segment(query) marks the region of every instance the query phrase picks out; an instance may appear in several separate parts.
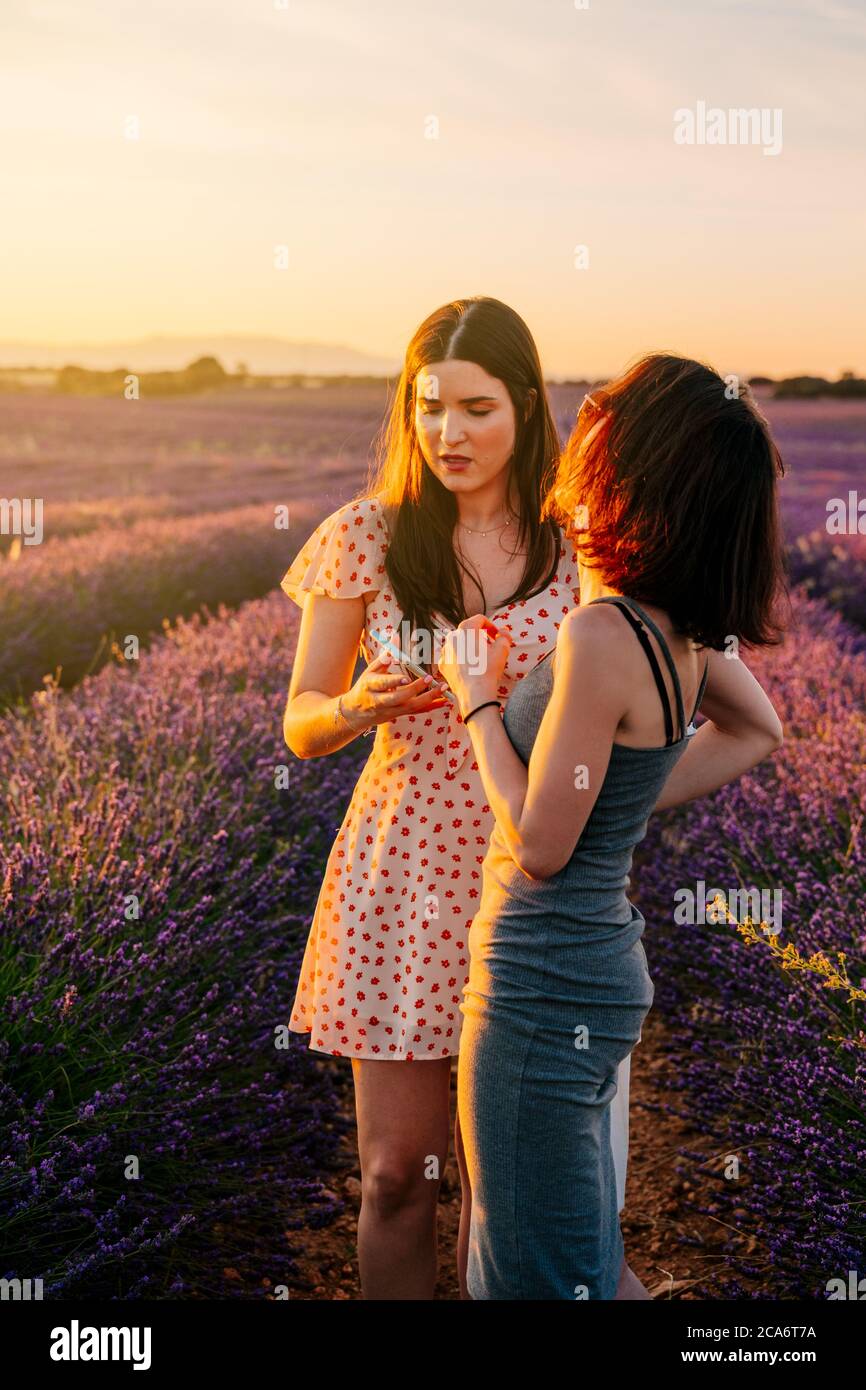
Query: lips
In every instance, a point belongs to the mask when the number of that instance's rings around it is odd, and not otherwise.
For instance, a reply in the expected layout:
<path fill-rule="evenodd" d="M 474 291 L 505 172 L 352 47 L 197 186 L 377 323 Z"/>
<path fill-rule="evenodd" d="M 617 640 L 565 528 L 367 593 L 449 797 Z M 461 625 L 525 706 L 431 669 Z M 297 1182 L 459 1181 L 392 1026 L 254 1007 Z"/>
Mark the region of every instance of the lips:
<path fill-rule="evenodd" d="M 466 456 L 454 454 L 440 456 L 442 462 L 449 466 L 464 466 L 472 461 Z"/>

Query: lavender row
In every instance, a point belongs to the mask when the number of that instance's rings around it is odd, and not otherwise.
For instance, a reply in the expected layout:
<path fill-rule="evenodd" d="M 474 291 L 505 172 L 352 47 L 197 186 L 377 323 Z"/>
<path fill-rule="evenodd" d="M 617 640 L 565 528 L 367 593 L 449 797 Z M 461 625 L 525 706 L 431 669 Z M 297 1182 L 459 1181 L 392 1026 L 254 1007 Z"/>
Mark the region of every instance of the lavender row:
<path fill-rule="evenodd" d="M 303 504 L 278 511 L 267 505 L 243 507 L 197 517 L 144 520 L 130 526 L 99 530 L 91 535 L 46 542 L 43 546 L 23 547 L 18 560 L 0 565 L 0 699 L 21 699 L 40 686 L 45 675 L 60 670 L 60 684 L 67 689 L 108 660 L 117 646 L 125 657 L 136 645 L 141 650 L 166 621 L 223 603 L 230 607 L 273 590 L 312 526 L 310 508 Z"/>
<path fill-rule="evenodd" d="M 214 621 L 182 621 L 137 664 L 107 668 L 67 696 L 50 683 L 29 712 L 0 721 L 0 863 L 0 977 L 3 981 L 0 1104 L 0 1276 L 43 1279 L 45 1298 L 263 1297 L 296 1279 L 299 1229 L 331 1220 L 341 1205 L 327 1187 L 343 1125 L 336 1100 L 337 1079 L 286 1027 L 305 933 L 326 855 L 354 783 L 363 749 L 311 764 L 292 761 L 281 739 L 281 717 L 297 622 L 282 593 Z"/>
<path fill-rule="evenodd" d="M 807 595 L 824 600 L 848 621 L 866 631 L 866 536 L 856 535 L 828 536 L 826 531 L 816 530 L 806 535 L 800 535 L 788 547 L 788 562 L 792 582 L 802 584 Z"/>
<path fill-rule="evenodd" d="M 76 536 L 22 549 L 16 562 L 0 563 L 0 703 L 20 700 L 39 687 L 45 674 L 58 671 L 65 689 L 110 659 L 115 644 L 146 646 L 165 620 L 223 603 L 232 606 L 267 593 L 279 581 L 293 555 L 331 505 L 332 499 L 315 507 L 301 501 L 280 511 L 268 505 L 242 507 L 201 516 L 156 518 L 103 527 L 86 536 Z M 811 596 L 823 598 L 866 632 L 866 551 L 862 536 L 828 537 L 824 532 L 796 538 L 788 549 L 791 577 Z M 277 516 L 289 518 L 289 529 L 276 529 Z"/>
<path fill-rule="evenodd" d="M 794 627 L 784 648 L 748 662 L 767 689 L 785 726 L 786 741 L 770 762 L 708 798 L 654 818 L 635 864 L 633 892 L 647 920 L 645 943 L 659 1007 L 667 1020 L 677 1083 L 660 1110 L 688 1116 L 704 1137 L 701 1144 L 681 1152 L 682 1170 L 697 1195 L 694 1209 L 709 1215 L 726 1238 L 718 1253 L 727 1276 L 705 1295 L 826 1298 L 833 1282 L 866 1271 L 866 1112 L 862 1103 L 866 1071 L 866 939 L 862 907 L 866 890 L 866 848 L 862 836 L 866 798 L 866 663 L 859 636 L 823 604 L 796 597 Z M 718 889 L 727 896 L 727 912 L 715 923 L 686 910 Z M 754 890 L 750 900 L 734 897 L 742 889 Z"/>

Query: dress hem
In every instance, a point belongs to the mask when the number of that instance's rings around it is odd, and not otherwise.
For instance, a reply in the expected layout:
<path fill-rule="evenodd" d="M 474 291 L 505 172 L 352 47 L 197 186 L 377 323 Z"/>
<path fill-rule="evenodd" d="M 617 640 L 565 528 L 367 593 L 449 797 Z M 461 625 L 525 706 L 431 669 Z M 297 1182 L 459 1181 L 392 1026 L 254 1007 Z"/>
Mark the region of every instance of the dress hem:
<path fill-rule="evenodd" d="M 395 1062 L 416 1062 L 450 1060 L 459 1057 L 459 1051 L 444 1053 L 434 1056 L 428 1054 L 408 1056 L 405 1052 L 399 1056 L 376 1053 L 371 1051 L 361 1052 L 354 1051 L 348 1052 L 339 1051 L 317 1046 L 310 1040 L 307 1049 L 320 1055 L 336 1057 L 340 1060 L 371 1060 Z M 299 1028 L 289 1024 L 289 1030 L 299 1036 L 306 1036 L 311 1039 L 312 1029 L 308 1027 Z"/>

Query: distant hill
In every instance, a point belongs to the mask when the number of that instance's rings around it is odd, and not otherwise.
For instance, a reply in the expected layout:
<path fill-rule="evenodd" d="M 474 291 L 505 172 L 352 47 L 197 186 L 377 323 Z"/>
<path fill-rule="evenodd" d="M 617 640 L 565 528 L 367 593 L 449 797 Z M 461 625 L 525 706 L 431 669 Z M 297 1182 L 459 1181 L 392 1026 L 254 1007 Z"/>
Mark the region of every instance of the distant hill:
<path fill-rule="evenodd" d="M 136 372 L 178 371 L 186 368 L 191 361 L 207 356 L 216 356 L 229 372 L 236 372 L 239 363 L 250 373 L 258 375 L 288 375 L 293 374 L 379 376 L 394 375 L 402 364 L 396 359 L 376 356 L 344 345 L 292 341 L 275 337 L 248 335 L 203 335 L 182 337 L 156 336 L 135 340 L 100 343 L 71 342 L 56 344 L 16 341 L 0 341 L 0 368 L 62 368 L 70 364 L 96 371 L 110 371 L 123 367 Z"/>

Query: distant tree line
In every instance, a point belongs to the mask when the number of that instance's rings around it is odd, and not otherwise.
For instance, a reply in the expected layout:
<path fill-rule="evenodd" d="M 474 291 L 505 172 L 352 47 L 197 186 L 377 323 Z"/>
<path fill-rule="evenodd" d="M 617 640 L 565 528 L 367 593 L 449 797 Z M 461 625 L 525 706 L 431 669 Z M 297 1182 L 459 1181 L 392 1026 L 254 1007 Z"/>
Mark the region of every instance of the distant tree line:
<path fill-rule="evenodd" d="M 758 376 L 749 379 L 752 386 L 763 385 L 773 386 L 773 398 L 815 398 L 820 397 L 859 398 L 866 397 L 866 379 L 857 377 L 853 372 L 845 370 L 835 382 L 819 376 L 801 376 L 786 378 L 777 381 L 770 377 Z"/>
<path fill-rule="evenodd" d="M 250 373 L 245 362 L 237 362 L 235 372 L 227 372 L 215 356 L 202 356 L 182 369 L 151 372 L 135 370 L 127 366 L 106 370 L 97 370 L 71 364 L 54 371 L 53 389 L 60 394 L 75 396 L 123 396 L 130 377 L 136 377 L 140 396 L 186 395 L 232 387 L 245 386 L 252 389 L 309 388 L 369 385 L 388 382 L 392 378 L 381 375 L 357 375 L 302 372 L 255 375 Z M 771 387 L 773 398 L 866 398 L 866 380 L 846 369 L 835 382 L 819 376 L 807 375 L 778 379 L 763 374 L 749 378 L 752 387 Z M 43 378 L 34 384 L 40 389 L 50 389 L 50 369 L 23 368 L 0 368 L 0 393 L 28 389 L 27 375 Z M 604 378 L 596 382 L 569 379 L 556 381 L 556 386 L 577 388 L 604 384 Z"/>
<path fill-rule="evenodd" d="M 229 375 L 214 356 L 203 356 L 184 368 L 176 371 L 136 372 L 126 366 L 104 371 L 69 365 L 58 370 L 54 389 L 61 394 L 78 395 L 123 395 L 129 377 L 136 376 L 141 396 L 188 394 L 220 387 L 243 378 Z"/>
<path fill-rule="evenodd" d="M 257 389 L 296 387 L 317 387 L 383 383 L 388 379 L 380 376 L 355 376 L 346 374 L 288 373 L 253 375 L 244 362 L 238 362 L 234 373 L 227 372 L 215 356 L 203 356 L 182 369 L 151 372 L 137 371 L 127 365 L 105 371 L 69 365 L 56 370 L 53 389 L 60 394 L 76 396 L 123 396 L 130 377 L 136 377 L 139 394 L 143 397 L 184 395 L 241 386 Z M 16 383 L 19 369 L 5 369 L 5 374 L 0 370 L 0 391 L 22 389 L 20 381 Z"/>

